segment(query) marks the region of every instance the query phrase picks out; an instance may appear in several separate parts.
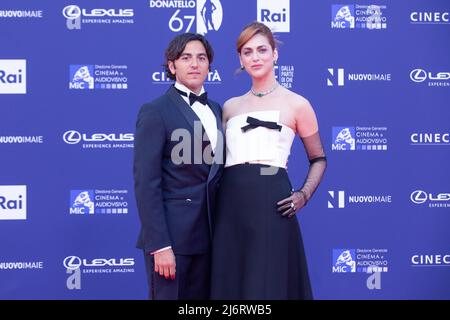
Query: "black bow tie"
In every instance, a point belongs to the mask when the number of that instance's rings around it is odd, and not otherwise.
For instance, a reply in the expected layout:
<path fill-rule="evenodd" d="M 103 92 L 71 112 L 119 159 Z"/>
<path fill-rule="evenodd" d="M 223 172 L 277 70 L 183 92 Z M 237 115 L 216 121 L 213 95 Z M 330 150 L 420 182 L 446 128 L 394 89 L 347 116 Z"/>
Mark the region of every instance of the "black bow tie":
<path fill-rule="evenodd" d="M 207 105 L 207 92 L 205 92 L 202 94 L 198 96 L 191 92 L 192 93 L 189 93 L 189 102 L 191 107 L 196 101 L 197 101 L 204 105 Z M 188 94 L 185 92 L 176 88 L 179 93 L 184 96 L 188 96 Z"/>
<path fill-rule="evenodd" d="M 259 127 L 265 127 L 269 129 L 274 129 L 280 131 L 281 131 L 282 127 L 275 122 L 265 121 L 260 120 L 252 117 L 247 117 L 247 123 L 249 124 L 241 128 L 243 132 Z"/>
<path fill-rule="evenodd" d="M 205 92 L 199 96 L 196 95 L 192 93 L 189 94 L 189 99 L 191 107 L 195 102 L 196 101 L 200 102 L 201 104 L 206 105 L 207 103 L 207 93 Z"/>

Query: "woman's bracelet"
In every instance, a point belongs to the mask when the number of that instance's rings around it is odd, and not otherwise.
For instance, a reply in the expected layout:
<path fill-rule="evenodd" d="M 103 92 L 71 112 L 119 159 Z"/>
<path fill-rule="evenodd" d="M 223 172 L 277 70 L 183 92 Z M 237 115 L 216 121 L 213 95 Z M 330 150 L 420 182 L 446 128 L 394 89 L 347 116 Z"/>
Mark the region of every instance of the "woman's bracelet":
<path fill-rule="evenodd" d="M 303 195 L 304 201 L 304 205 L 302 206 L 306 206 L 307 202 L 308 202 L 308 198 L 307 197 L 306 192 L 301 189 L 300 188 L 297 192 L 301 193 Z"/>

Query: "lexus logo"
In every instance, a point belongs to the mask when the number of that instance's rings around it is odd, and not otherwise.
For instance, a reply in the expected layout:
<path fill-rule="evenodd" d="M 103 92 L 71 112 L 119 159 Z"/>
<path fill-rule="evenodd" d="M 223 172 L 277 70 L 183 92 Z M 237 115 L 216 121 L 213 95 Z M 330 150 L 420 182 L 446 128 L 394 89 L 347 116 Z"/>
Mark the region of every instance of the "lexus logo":
<path fill-rule="evenodd" d="M 434 74 L 435 73 L 429 72 L 427 73 L 425 70 L 421 69 L 415 69 L 411 71 L 410 76 L 411 80 L 418 83 L 422 82 L 428 79 L 430 80 L 441 81 L 448 81 L 450 78 L 450 72 L 438 72 Z"/>
<path fill-rule="evenodd" d="M 82 264 L 82 262 L 80 258 L 76 256 L 69 256 L 64 259 L 63 264 L 66 269 L 74 270 L 79 269 Z"/>
<path fill-rule="evenodd" d="M 78 6 L 74 5 L 69 5 L 65 7 L 62 12 L 65 18 L 68 19 L 75 19 L 81 16 L 81 10 Z"/>
<path fill-rule="evenodd" d="M 63 136 L 63 140 L 68 144 L 76 144 L 80 142 L 82 138 L 81 134 L 77 131 L 73 130 L 68 130 L 70 131 L 65 132 Z"/>
<path fill-rule="evenodd" d="M 412 202 L 417 204 L 421 204 L 427 201 L 428 197 L 427 193 L 421 190 L 417 190 L 413 192 L 412 191 L 411 198 L 410 196 Z"/>
<path fill-rule="evenodd" d="M 420 69 L 415 69 L 411 71 L 410 76 L 411 80 L 415 82 L 422 82 L 426 80 L 427 79 L 427 75 L 425 71 L 426 70 Z"/>

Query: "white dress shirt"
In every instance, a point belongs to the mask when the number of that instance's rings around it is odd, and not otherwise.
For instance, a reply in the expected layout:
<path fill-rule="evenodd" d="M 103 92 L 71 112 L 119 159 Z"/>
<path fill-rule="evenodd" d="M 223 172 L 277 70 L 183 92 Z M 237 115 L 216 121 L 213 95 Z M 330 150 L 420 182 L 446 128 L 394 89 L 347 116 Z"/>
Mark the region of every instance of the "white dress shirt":
<path fill-rule="evenodd" d="M 212 150 L 215 151 L 217 143 L 217 129 L 218 131 L 217 125 L 216 118 L 210 107 L 199 102 L 195 101 L 191 108 L 196 114 L 200 120 L 206 132 L 211 143 Z M 187 96 L 181 95 L 186 102 L 189 107 L 189 97 L 188 99 L 189 93 L 196 94 L 185 86 L 175 81 L 175 88 L 184 92 L 188 95 Z M 199 95 L 205 92 L 203 86 Z"/>

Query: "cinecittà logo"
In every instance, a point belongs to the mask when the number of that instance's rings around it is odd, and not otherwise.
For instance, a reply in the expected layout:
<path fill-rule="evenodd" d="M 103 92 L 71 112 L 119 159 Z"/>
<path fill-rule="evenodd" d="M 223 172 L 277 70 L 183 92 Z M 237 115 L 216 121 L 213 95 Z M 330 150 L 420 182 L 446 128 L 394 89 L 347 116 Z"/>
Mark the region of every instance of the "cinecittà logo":
<path fill-rule="evenodd" d="M 156 71 L 152 73 L 152 83 L 155 84 L 172 84 L 174 81 L 168 78 L 166 72 L 162 71 Z M 210 85 L 215 85 L 220 84 L 222 83 L 220 74 L 217 68 L 208 73 L 208 75 L 205 81 L 205 84 Z"/>
<path fill-rule="evenodd" d="M 411 266 L 414 267 L 424 267 L 445 266 L 449 266 L 450 268 L 450 253 L 446 253 L 442 254 L 416 254 L 411 256 Z"/>
<path fill-rule="evenodd" d="M 410 135 L 410 145 L 419 146 L 427 146 L 446 145 L 450 145 L 450 133 L 447 132 L 443 133 L 434 132 L 436 133 L 423 133 L 415 132 Z"/>
<path fill-rule="evenodd" d="M 450 24 L 450 15 L 448 11 L 413 11 L 410 15 L 410 20 L 411 24 L 416 24 L 443 25 Z"/>

